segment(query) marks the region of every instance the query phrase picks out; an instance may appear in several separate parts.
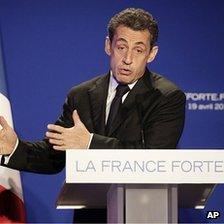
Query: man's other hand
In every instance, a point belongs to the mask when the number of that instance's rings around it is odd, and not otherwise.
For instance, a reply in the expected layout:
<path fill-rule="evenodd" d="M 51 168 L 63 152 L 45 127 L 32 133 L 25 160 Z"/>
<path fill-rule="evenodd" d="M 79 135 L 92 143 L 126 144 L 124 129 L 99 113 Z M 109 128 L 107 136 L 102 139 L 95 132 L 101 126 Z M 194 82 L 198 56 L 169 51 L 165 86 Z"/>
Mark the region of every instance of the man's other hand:
<path fill-rule="evenodd" d="M 17 136 L 14 130 L 9 125 L 3 116 L 0 116 L 0 155 L 7 155 L 11 154 L 16 144 L 17 138 Z"/>
<path fill-rule="evenodd" d="M 50 143 L 52 144 L 54 149 L 58 150 L 73 149 L 87 149 L 90 139 L 91 134 L 89 132 L 86 128 L 85 126 L 80 119 L 78 114 L 76 110 L 73 112 L 73 116 L 74 126 L 70 128 L 65 128 L 58 125 L 50 124 L 46 127 L 50 130 L 46 132 L 46 137 L 48 138 Z"/>

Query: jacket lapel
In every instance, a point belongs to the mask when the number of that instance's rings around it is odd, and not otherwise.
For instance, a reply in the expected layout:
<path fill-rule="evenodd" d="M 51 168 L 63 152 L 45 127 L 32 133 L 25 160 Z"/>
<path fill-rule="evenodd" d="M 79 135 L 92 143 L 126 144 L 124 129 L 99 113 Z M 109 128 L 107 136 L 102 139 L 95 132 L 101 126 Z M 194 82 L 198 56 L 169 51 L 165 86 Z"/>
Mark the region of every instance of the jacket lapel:
<path fill-rule="evenodd" d="M 153 87 L 152 78 L 152 74 L 148 71 L 150 70 L 146 69 L 145 74 L 138 81 L 131 91 L 129 93 L 127 97 L 122 105 L 121 112 L 118 117 L 113 124 L 110 130 L 109 136 L 112 136 L 113 134 L 120 126 L 130 115 L 134 110 L 138 110 L 138 115 L 141 122 L 144 122 L 144 115 L 147 108 L 147 115 L 150 111 L 150 105 L 153 105 L 153 102 L 160 97 L 161 94 L 159 90 L 158 90 Z"/>
<path fill-rule="evenodd" d="M 88 92 L 90 100 L 91 112 L 92 119 L 94 127 L 94 132 L 98 133 L 103 135 L 105 130 L 105 119 L 106 103 L 109 81 L 109 79 L 110 75 L 108 74 L 104 76 L 96 81 L 96 83 Z"/>

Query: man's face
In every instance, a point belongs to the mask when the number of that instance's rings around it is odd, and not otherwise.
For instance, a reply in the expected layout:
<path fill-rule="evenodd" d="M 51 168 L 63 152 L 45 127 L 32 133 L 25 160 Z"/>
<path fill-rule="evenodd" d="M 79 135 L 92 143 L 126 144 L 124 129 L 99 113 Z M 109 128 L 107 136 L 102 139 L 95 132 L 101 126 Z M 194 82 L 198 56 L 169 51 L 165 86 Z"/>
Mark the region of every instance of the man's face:
<path fill-rule="evenodd" d="M 111 43 L 108 37 L 106 40 L 105 49 L 106 53 L 110 56 L 110 66 L 114 76 L 118 82 L 128 84 L 132 83 L 139 79 L 144 74 L 145 70 L 146 64 L 154 60 L 158 50 L 158 46 L 154 46 L 151 50 L 150 45 L 150 34 L 148 30 L 139 31 L 135 31 L 127 27 L 123 26 L 119 26 L 116 30 L 115 34 Z"/>

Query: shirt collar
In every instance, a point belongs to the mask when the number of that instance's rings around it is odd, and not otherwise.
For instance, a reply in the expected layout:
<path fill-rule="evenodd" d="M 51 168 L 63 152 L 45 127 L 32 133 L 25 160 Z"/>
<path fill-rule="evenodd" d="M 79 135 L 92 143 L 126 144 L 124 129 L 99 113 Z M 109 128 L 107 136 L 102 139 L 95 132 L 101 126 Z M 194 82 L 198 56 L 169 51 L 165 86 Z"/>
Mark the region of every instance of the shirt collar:
<path fill-rule="evenodd" d="M 117 87 L 119 83 L 117 81 L 114 77 L 112 73 L 112 71 L 110 71 L 110 77 L 109 86 L 109 90 L 107 91 L 111 92 L 116 91 L 116 87 Z M 138 80 L 137 79 L 134 83 L 128 84 L 128 85 L 130 89 L 130 90 L 134 87 Z"/>

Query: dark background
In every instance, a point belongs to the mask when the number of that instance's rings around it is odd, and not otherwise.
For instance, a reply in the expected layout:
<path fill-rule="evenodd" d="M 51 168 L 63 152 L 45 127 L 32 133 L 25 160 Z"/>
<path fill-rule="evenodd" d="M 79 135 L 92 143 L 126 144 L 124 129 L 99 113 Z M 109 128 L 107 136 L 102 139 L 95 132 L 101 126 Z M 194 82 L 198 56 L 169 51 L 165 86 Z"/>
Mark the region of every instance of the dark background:
<path fill-rule="evenodd" d="M 159 44 L 160 50 L 157 59 L 150 65 L 150 69 L 164 75 L 181 87 L 186 92 L 224 92 L 223 60 L 224 56 L 224 1 L 218 0 L 125 0 L 102 1 L 98 0 L 87 1 L 63 0 L 0 0 L 0 21 L 3 43 L 3 49 L 9 95 L 11 102 L 15 128 L 21 139 L 34 140 L 42 139 L 46 130 L 46 125 L 55 121 L 61 112 L 63 102 L 69 89 L 74 85 L 108 71 L 108 59 L 104 51 L 104 41 L 107 34 L 106 29 L 109 19 L 117 12 L 128 7 L 139 7 L 150 11 L 159 22 L 160 31 Z M 55 209 L 55 200 L 65 177 L 64 172 L 56 175 L 43 175 L 28 173 L 22 173 L 25 205 L 29 222 L 70 222 L 72 218 L 72 211 L 60 211 Z M 187 110 L 185 130 L 180 143 L 180 148 L 224 148 L 224 121 L 223 110 L 217 111 L 211 110 L 197 111 Z M 205 210 L 181 209 L 179 214 L 182 222 L 206 222 L 205 215 L 207 210 L 217 210 L 221 212 L 220 218 L 215 222 L 224 222 L 224 208 L 223 204 L 224 192 L 224 185 L 218 185 Z"/>

